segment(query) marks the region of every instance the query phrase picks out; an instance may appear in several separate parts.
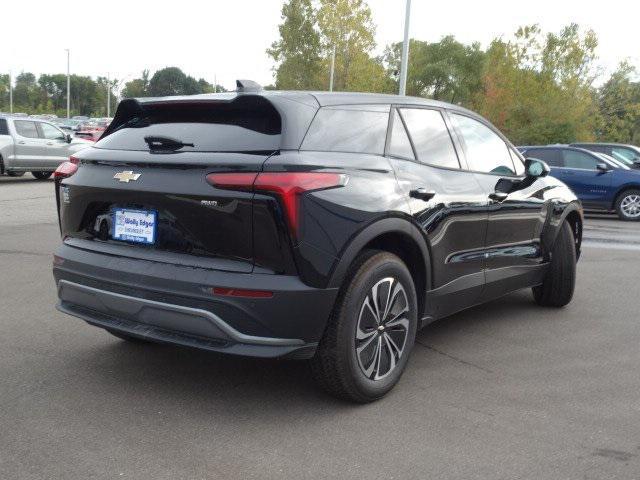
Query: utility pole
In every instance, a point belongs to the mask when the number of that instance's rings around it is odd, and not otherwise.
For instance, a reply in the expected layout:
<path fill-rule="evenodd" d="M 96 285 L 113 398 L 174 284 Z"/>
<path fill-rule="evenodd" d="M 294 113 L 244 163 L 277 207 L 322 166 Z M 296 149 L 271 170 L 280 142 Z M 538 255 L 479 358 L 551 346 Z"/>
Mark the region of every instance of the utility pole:
<path fill-rule="evenodd" d="M 67 119 L 71 118 L 70 117 L 70 51 L 69 49 L 65 49 L 67 53 Z"/>
<path fill-rule="evenodd" d="M 107 77 L 107 117 L 110 117 L 110 86 L 111 88 L 110 79 L 110 75 L 108 72 Z"/>
<path fill-rule="evenodd" d="M 400 80 L 399 95 L 403 96 L 406 95 L 407 70 L 408 68 L 409 40 L 410 14 L 411 0 L 406 0 L 405 24 L 404 27 L 404 39 L 403 43 L 401 64 L 400 73 Z"/>
<path fill-rule="evenodd" d="M 13 112 L 13 94 L 12 89 L 13 91 L 13 85 L 12 72 L 10 69 L 9 74 L 9 95 L 10 111 L 11 115 Z"/>
<path fill-rule="evenodd" d="M 214 93 L 217 93 L 217 74 L 214 74 Z"/>
<path fill-rule="evenodd" d="M 335 66 L 336 52 L 336 47 L 334 43 L 332 54 L 330 72 L 330 80 L 329 91 L 331 92 L 333 91 L 334 79 Z"/>

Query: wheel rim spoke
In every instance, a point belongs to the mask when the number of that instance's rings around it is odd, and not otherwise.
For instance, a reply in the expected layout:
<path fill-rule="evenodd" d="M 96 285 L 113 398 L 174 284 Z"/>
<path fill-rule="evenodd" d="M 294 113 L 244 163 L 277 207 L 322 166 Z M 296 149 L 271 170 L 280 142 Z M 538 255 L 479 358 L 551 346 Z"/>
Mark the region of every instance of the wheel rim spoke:
<path fill-rule="evenodd" d="M 376 283 L 365 298 L 361 307 L 355 334 L 356 355 L 360 368 L 366 377 L 374 381 L 383 379 L 391 373 L 397 366 L 403 354 L 410 325 L 407 314 L 410 310 L 406 293 L 402 284 L 393 278 L 387 277 Z"/>

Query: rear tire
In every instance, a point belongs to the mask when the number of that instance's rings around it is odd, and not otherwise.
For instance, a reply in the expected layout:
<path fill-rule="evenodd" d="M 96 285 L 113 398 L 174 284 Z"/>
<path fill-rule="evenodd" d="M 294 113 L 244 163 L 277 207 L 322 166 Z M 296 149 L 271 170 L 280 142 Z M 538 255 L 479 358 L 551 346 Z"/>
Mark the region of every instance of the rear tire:
<path fill-rule="evenodd" d="M 8 171 L 7 174 L 10 177 L 22 177 L 25 173 L 26 172 L 16 171 Z"/>
<path fill-rule="evenodd" d="M 50 171 L 46 172 L 34 171 L 30 173 L 38 180 L 45 180 L 49 178 L 54 173 Z"/>
<path fill-rule="evenodd" d="M 414 343 L 417 327 L 417 301 L 413 280 L 405 264 L 396 256 L 387 252 L 367 250 L 357 258 L 348 275 L 315 356 L 311 361 L 312 373 L 318 384 L 330 394 L 339 398 L 361 403 L 372 402 L 384 396 L 395 386 L 402 374 Z"/>
<path fill-rule="evenodd" d="M 145 343 L 153 343 L 149 341 L 138 337 L 131 336 L 127 334 L 118 331 L 107 329 L 105 329 L 107 332 L 116 337 L 122 340 L 132 343 L 142 344 Z"/>
<path fill-rule="evenodd" d="M 630 221 L 640 221 L 640 190 L 634 189 L 630 189 L 621 193 L 616 200 L 615 207 L 617 215 L 621 220 Z"/>
<path fill-rule="evenodd" d="M 576 258 L 575 241 L 571 227 L 566 220 L 562 226 L 551 252 L 551 259 L 544 279 L 542 284 L 533 288 L 533 294 L 535 301 L 540 305 L 560 308 L 568 304 L 572 299 L 575 287 L 576 273 Z"/>

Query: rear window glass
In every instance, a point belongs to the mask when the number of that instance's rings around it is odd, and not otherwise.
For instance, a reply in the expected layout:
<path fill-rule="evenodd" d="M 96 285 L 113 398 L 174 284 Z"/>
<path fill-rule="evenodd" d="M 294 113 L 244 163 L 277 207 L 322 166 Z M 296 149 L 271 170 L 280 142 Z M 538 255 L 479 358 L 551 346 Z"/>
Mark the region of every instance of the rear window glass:
<path fill-rule="evenodd" d="M 383 155 L 387 129 L 389 113 L 389 107 L 372 106 L 359 108 L 339 107 L 324 107 L 318 111 L 302 144 L 302 150 L 327 151 L 378 154 Z"/>
<path fill-rule="evenodd" d="M 95 144 L 97 148 L 120 150 L 150 150 L 145 137 L 162 137 L 193 145 L 183 147 L 178 151 L 221 152 L 272 152 L 280 148 L 281 130 L 281 119 L 274 107 L 266 100 L 259 97 L 246 97 L 230 103 L 170 103 L 150 105 L 144 105 L 141 112 Z"/>
<path fill-rule="evenodd" d="M 19 121 L 15 120 L 14 123 L 15 128 L 18 134 L 23 137 L 30 138 L 37 138 L 39 137 L 35 123 L 30 121 Z"/>
<path fill-rule="evenodd" d="M 9 135 L 7 122 L 6 119 L 4 119 L 0 118 L 0 135 Z"/>

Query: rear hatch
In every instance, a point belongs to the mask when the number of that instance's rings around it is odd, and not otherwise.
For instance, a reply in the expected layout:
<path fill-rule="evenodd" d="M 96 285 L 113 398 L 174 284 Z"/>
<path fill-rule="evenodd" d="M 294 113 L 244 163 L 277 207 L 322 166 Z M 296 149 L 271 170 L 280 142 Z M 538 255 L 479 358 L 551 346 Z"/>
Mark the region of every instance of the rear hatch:
<path fill-rule="evenodd" d="M 280 149 L 281 119 L 274 107 L 263 96 L 237 96 L 233 101 L 132 103 L 123 102 L 105 136 L 93 146 L 76 155 L 81 165 L 77 172 L 59 185 L 60 223 L 65 242 L 78 247 L 120 255 L 197 266 L 208 266 L 226 271 L 251 272 L 253 267 L 253 192 L 218 189 L 206 181 L 207 175 L 218 172 L 260 172 L 266 159 Z"/>

